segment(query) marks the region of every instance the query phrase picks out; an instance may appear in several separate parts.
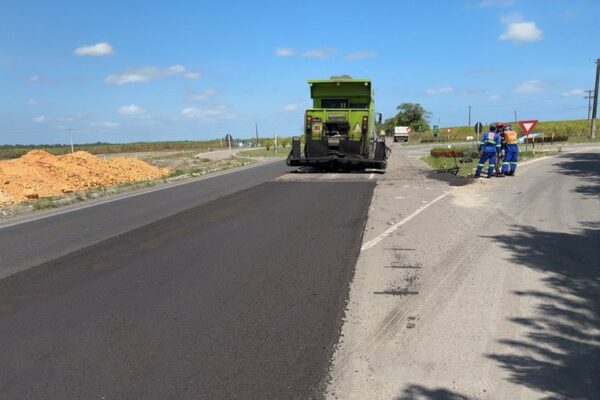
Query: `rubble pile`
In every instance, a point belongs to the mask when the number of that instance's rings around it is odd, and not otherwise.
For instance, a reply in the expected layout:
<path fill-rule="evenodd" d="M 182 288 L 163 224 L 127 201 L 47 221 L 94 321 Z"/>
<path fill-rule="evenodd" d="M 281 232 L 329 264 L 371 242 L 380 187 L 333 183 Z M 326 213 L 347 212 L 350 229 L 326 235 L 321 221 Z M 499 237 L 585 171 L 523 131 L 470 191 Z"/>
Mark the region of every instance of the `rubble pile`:
<path fill-rule="evenodd" d="M 80 191 L 96 187 L 161 178 L 169 173 L 168 169 L 154 167 L 143 161 L 133 158 L 121 157 L 109 160 L 104 160 L 86 152 L 81 151 L 60 156 L 55 156 L 43 150 L 33 150 L 15 160 L 0 160 L 0 206 L 14 204 L 29 199 L 50 196 L 58 196 L 62 194 Z"/>

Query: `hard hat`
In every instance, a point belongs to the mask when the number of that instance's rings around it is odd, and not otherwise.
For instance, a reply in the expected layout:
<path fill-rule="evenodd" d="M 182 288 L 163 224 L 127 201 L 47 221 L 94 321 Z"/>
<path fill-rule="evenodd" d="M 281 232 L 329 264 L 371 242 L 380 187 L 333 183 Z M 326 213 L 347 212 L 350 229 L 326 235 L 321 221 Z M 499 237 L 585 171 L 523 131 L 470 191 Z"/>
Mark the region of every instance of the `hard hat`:
<path fill-rule="evenodd" d="M 510 124 L 509 124 L 505 126 L 504 128 L 505 132 L 507 130 L 512 130 L 512 128 Z"/>
<path fill-rule="evenodd" d="M 491 123 L 489 127 L 490 131 L 495 132 L 496 130 L 496 123 Z"/>

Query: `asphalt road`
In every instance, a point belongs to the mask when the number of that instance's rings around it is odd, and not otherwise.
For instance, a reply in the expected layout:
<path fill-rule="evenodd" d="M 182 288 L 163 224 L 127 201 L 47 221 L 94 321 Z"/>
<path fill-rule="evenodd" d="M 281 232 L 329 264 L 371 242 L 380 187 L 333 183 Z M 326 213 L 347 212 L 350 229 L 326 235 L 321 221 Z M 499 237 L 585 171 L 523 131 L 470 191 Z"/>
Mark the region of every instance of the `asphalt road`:
<path fill-rule="evenodd" d="M 0 280 L 0 398 L 15 399 L 93 399 L 166 399 L 307 399 L 322 395 L 333 347 L 336 342 L 348 288 L 360 244 L 374 182 L 273 182 L 262 184 L 177 213 L 117 235 Z M 123 205 L 118 202 L 81 210 L 80 218 L 96 213 L 120 213 Z M 129 198 L 145 208 L 151 195 Z M 158 191 L 153 196 L 175 197 L 174 191 Z M 33 225 L 53 223 L 52 218 L 36 221 Z M 187 185 L 176 190 L 193 190 Z M 55 218 L 72 218 L 70 213 Z"/>
<path fill-rule="evenodd" d="M 521 163 L 515 176 L 474 182 L 428 171 L 415 155 L 392 159 L 388 173 L 379 181 L 374 194 L 362 251 L 357 264 L 341 338 L 334 359 L 328 394 L 330 399 L 386 399 L 403 400 L 426 399 L 600 399 L 600 148 L 578 146 L 577 152 Z"/>
<path fill-rule="evenodd" d="M 215 200 L 232 193 L 249 188 L 276 178 L 290 169 L 281 160 L 273 163 L 247 168 L 234 172 L 218 173 L 214 175 L 127 194 L 106 200 L 91 201 L 36 214 L 23 220 L 17 219 L 0 224 L 0 278 L 83 248 L 116 235 Z"/>
<path fill-rule="evenodd" d="M 475 182 L 432 172 L 419 160 L 423 149 L 395 149 L 386 174 L 286 174 L 282 162 L 106 203 L 0 229 L 0 324 L 0 398 L 106 398 L 311 399 L 326 395 L 333 399 L 535 399 L 544 398 L 595 399 L 600 397 L 600 267 L 600 153 L 597 148 L 577 147 L 577 152 L 520 164 L 517 177 Z"/>

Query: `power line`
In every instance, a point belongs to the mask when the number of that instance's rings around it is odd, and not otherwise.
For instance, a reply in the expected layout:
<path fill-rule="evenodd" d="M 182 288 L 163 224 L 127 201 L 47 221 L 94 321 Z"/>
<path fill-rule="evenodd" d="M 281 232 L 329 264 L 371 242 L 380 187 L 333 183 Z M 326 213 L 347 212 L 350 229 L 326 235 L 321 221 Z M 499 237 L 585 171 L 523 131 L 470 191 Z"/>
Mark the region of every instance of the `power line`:
<path fill-rule="evenodd" d="M 472 106 L 470 104 L 468 107 L 468 126 L 471 126 L 471 110 Z"/>

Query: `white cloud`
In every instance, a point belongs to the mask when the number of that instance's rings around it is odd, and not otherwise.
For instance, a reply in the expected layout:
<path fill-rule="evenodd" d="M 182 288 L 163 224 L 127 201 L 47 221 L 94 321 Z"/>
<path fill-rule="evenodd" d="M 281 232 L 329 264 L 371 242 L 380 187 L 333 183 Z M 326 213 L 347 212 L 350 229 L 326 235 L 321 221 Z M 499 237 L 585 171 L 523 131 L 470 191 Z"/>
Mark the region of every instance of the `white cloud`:
<path fill-rule="evenodd" d="M 46 117 L 42 115 L 43 116 L 40 116 L 33 118 L 33 121 L 37 123 L 41 123 L 45 121 L 46 121 Z"/>
<path fill-rule="evenodd" d="M 493 94 L 489 96 L 489 100 L 494 101 L 498 100 L 500 99 L 500 95 L 496 94 Z"/>
<path fill-rule="evenodd" d="M 499 36 L 499 40 L 507 41 L 511 41 L 517 43 L 539 41 L 543 39 L 543 31 L 538 28 L 534 22 L 514 22 L 508 24 L 506 32 L 505 32 Z"/>
<path fill-rule="evenodd" d="M 484 8 L 498 8 L 511 6 L 515 4 L 517 0 L 483 0 L 479 3 L 479 7 Z"/>
<path fill-rule="evenodd" d="M 568 92 L 565 92 L 561 95 L 566 96 L 583 96 L 585 92 L 584 91 L 583 89 L 572 89 L 572 90 Z"/>
<path fill-rule="evenodd" d="M 101 127 L 112 128 L 120 126 L 121 124 L 118 122 L 104 121 L 106 122 L 92 122 L 91 121 L 90 126 L 95 127 Z"/>
<path fill-rule="evenodd" d="M 455 89 L 451 86 L 446 86 L 442 87 L 436 88 L 426 90 L 426 93 L 430 95 L 434 95 L 448 93 L 452 92 Z"/>
<path fill-rule="evenodd" d="M 374 51 L 368 50 L 357 50 L 359 51 L 352 52 L 347 54 L 346 57 L 348 60 L 355 60 L 359 59 L 372 58 L 376 56 L 378 54 Z"/>
<path fill-rule="evenodd" d="M 194 71 L 189 71 L 184 74 L 184 76 L 185 78 L 193 80 L 196 80 L 201 78 L 201 76 L 200 72 Z"/>
<path fill-rule="evenodd" d="M 332 48 L 323 48 L 321 49 L 313 49 L 306 51 L 302 53 L 302 56 L 306 58 L 310 58 L 325 59 L 336 52 L 336 50 Z"/>
<path fill-rule="evenodd" d="M 297 108 L 298 110 L 298 105 L 293 103 L 290 103 L 286 105 L 281 109 L 286 112 L 291 112 L 296 110 Z"/>
<path fill-rule="evenodd" d="M 74 53 L 79 56 L 107 56 L 113 54 L 113 48 L 109 43 L 105 42 L 101 42 L 99 43 L 80 47 L 74 50 Z"/>
<path fill-rule="evenodd" d="M 146 111 L 142 108 L 134 104 L 130 104 L 132 105 L 125 106 L 121 106 L 117 111 L 118 114 L 125 115 L 140 115 L 145 113 Z"/>
<path fill-rule="evenodd" d="M 35 106 L 39 105 L 39 101 L 35 99 L 29 99 L 27 102 L 27 104 L 31 106 Z"/>
<path fill-rule="evenodd" d="M 165 71 L 166 74 L 169 75 L 179 74 L 185 72 L 186 70 L 184 66 L 178 64 L 167 68 Z"/>
<path fill-rule="evenodd" d="M 196 93 L 191 96 L 192 101 L 193 100 L 202 101 L 206 100 L 211 97 L 212 97 L 217 94 L 217 91 L 213 89 L 208 89 L 200 93 Z"/>
<path fill-rule="evenodd" d="M 219 104 L 214 106 L 202 108 L 203 109 L 192 107 L 185 108 L 180 111 L 181 115 L 187 118 L 196 119 L 200 119 L 205 121 L 217 119 L 232 119 L 236 116 L 230 112 L 229 107 L 223 104 Z"/>
<path fill-rule="evenodd" d="M 28 78 L 28 82 L 33 83 L 39 81 L 40 78 L 39 75 L 35 74 L 33 75 L 32 75 Z"/>
<path fill-rule="evenodd" d="M 107 76 L 104 81 L 105 83 L 121 85 L 130 83 L 145 82 L 159 78 L 182 74 L 187 71 L 183 65 L 175 65 L 164 69 L 153 66 L 142 67 L 137 69 L 125 71 L 119 74 L 115 74 Z"/>
<path fill-rule="evenodd" d="M 295 53 L 294 49 L 290 48 L 277 48 L 275 52 L 275 55 L 281 57 L 286 57 L 293 56 Z"/>
<path fill-rule="evenodd" d="M 520 93 L 532 93 L 542 91 L 544 88 L 544 83 L 540 80 L 530 80 L 524 82 L 517 87 L 516 91 Z"/>

